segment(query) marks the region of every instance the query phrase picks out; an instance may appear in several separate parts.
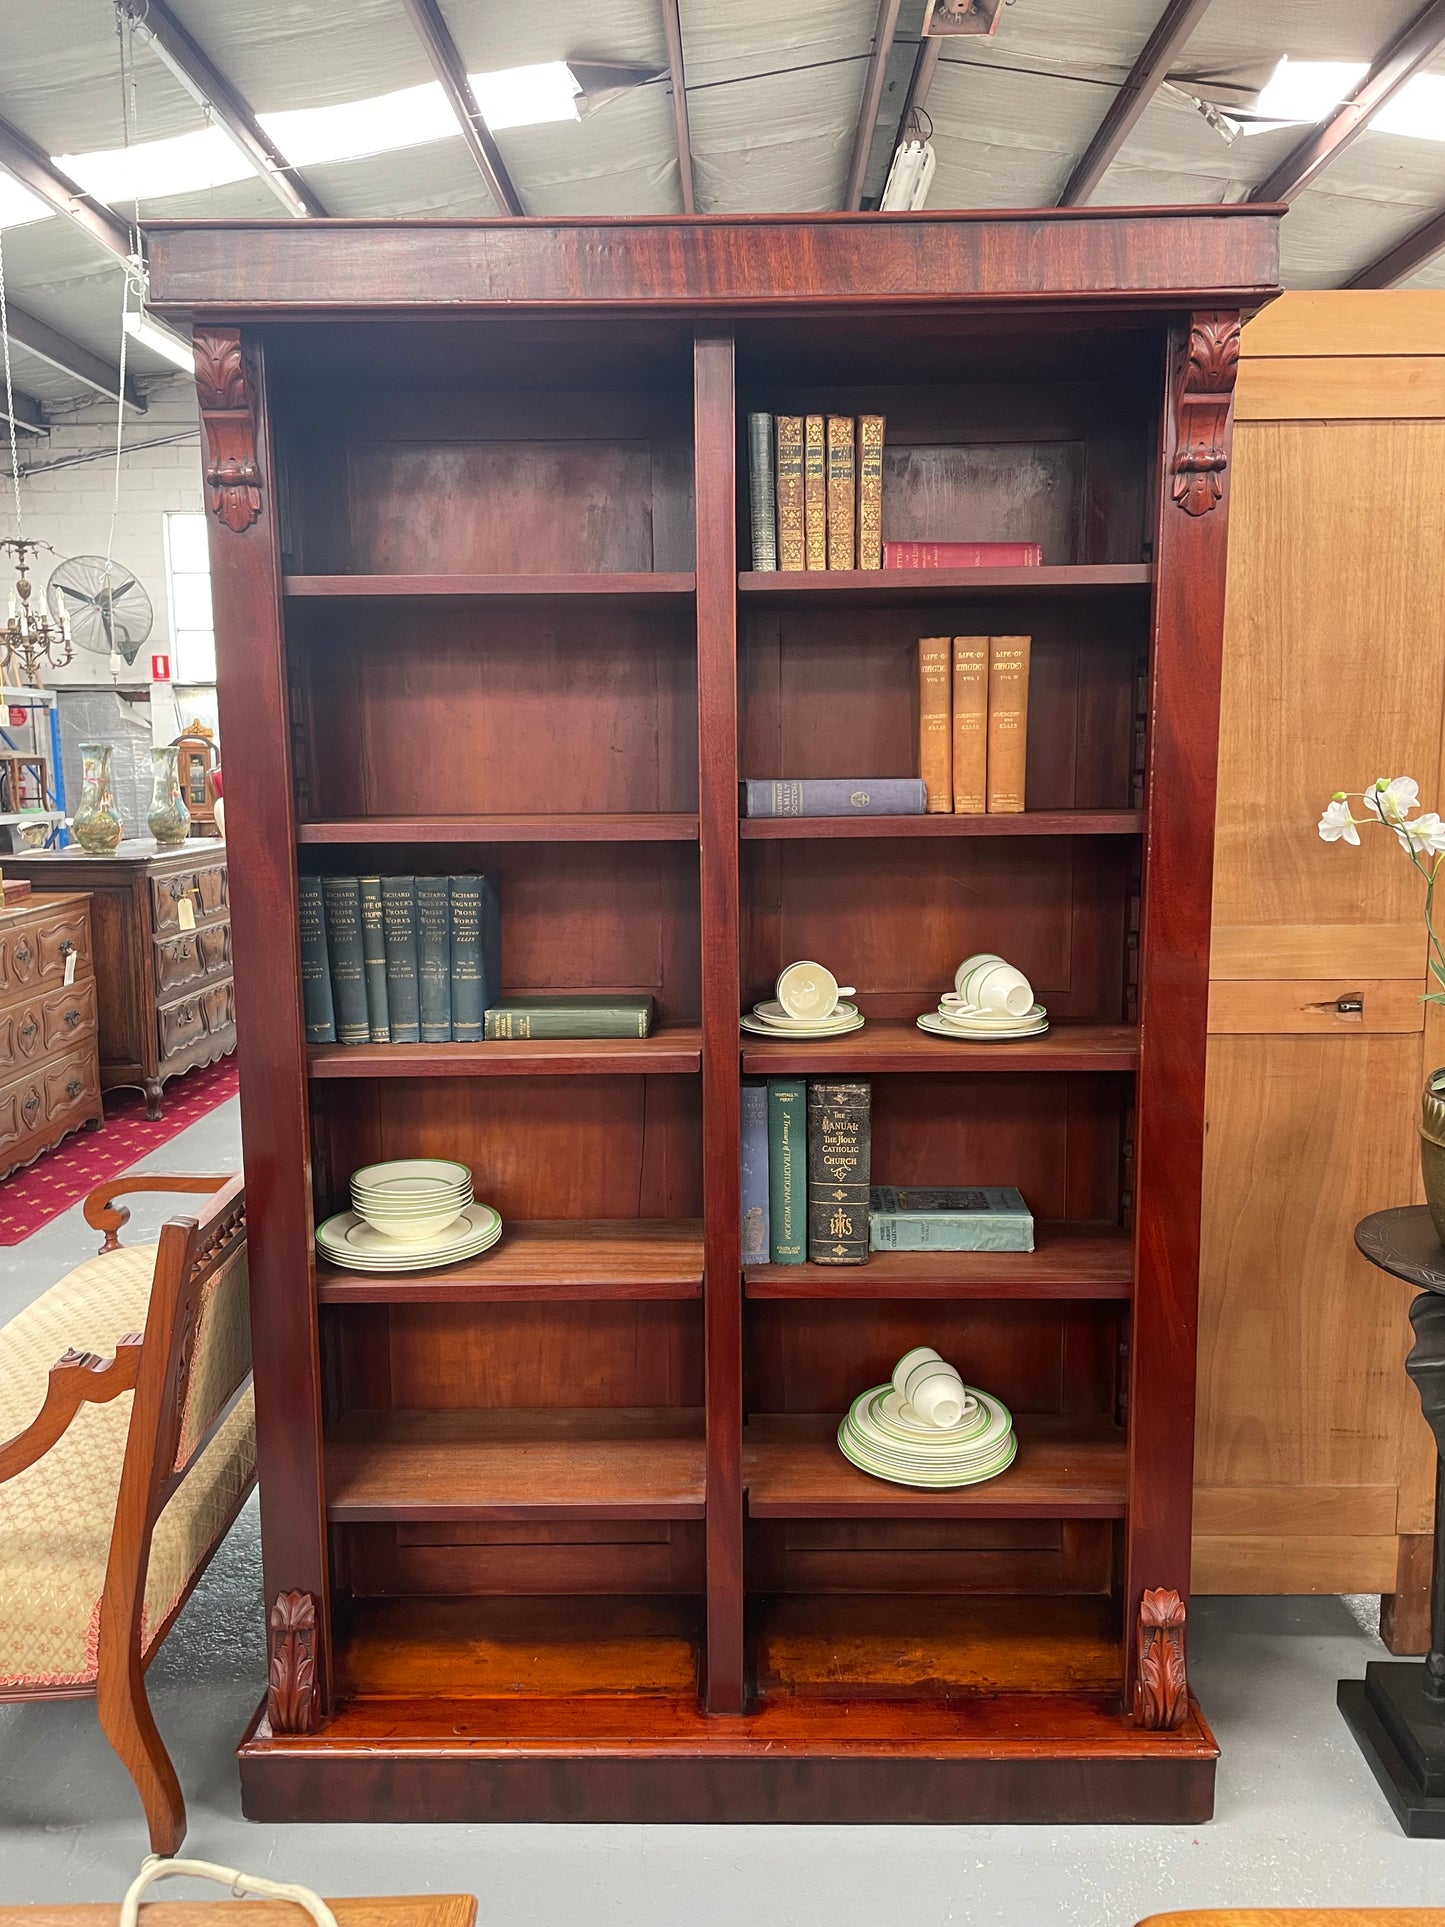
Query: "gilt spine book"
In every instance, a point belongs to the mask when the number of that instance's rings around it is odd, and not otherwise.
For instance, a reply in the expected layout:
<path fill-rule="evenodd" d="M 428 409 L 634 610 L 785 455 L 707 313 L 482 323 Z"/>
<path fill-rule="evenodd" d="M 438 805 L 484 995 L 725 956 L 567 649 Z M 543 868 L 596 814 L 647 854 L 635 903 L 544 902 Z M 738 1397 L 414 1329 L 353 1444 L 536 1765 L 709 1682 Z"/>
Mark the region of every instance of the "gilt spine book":
<path fill-rule="evenodd" d="M 751 413 L 748 417 L 749 491 L 752 570 L 759 572 L 772 572 L 778 570 L 774 435 L 773 417 L 766 413 Z"/>
<path fill-rule="evenodd" d="M 855 499 L 855 425 L 853 417 L 830 416 L 826 421 L 827 500 L 827 565 L 830 570 L 853 570 L 856 563 Z"/>
<path fill-rule="evenodd" d="M 955 814 L 979 814 L 987 812 L 988 704 L 990 641 L 988 637 L 962 636 L 954 638 L 952 691 L 953 719 L 952 765 L 953 807 Z"/>
<path fill-rule="evenodd" d="M 803 417 L 778 415 L 775 422 L 776 472 L 776 510 L 778 565 L 781 571 L 803 571 L 806 565 L 806 547 L 804 522 Z"/>
<path fill-rule="evenodd" d="M 770 1262 L 769 1208 L 768 1093 L 765 1083 L 745 1081 L 741 1087 L 740 1249 L 742 1265 L 764 1265 Z"/>
<path fill-rule="evenodd" d="M 336 1042 L 336 1028 L 321 879 L 316 876 L 302 874 L 298 880 L 298 908 L 301 982 L 307 1044 L 317 1045 Z"/>
<path fill-rule="evenodd" d="M 348 1047 L 370 1042 L 370 1022 L 367 1000 L 361 920 L 359 879 L 355 877 L 328 876 L 322 880 L 327 946 L 330 959 L 337 1040 Z"/>
<path fill-rule="evenodd" d="M 928 813 L 952 813 L 953 806 L 952 753 L 952 637 L 921 638 L 918 645 L 918 773 L 926 788 Z"/>
<path fill-rule="evenodd" d="M 827 540 L 827 465 L 824 416 L 808 414 L 805 419 L 804 460 L 805 561 L 807 570 L 825 570 L 828 565 Z"/>
<path fill-rule="evenodd" d="M 363 950 L 363 961 L 369 1023 L 369 1042 L 388 1043 L 393 1040 L 390 1024 L 383 924 L 383 909 L 380 875 L 359 878 L 359 901 Z"/>
<path fill-rule="evenodd" d="M 769 1194 L 769 1229 L 771 1262 L 775 1264 L 802 1264 L 807 1258 L 806 1150 L 806 1085 L 800 1079 L 769 1080 L 767 1091 Z"/>
<path fill-rule="evenodd" d="M 807 1129 L 808 1260 L 820 1265 L 852 1265 L 866 1263 L 869 1251 L 869 1174 L 871 1139 L 870 1086 L 867 1082 L 834 1082 L 811 1079 L 808 1086 Z"/>
<path fill-rule="evenodd" d="M 415 890 L 412 875 L 381 877 L 381 893 L 387 993 L 392 1042 L 400 1045 L 421 1041 L 418 972 Z"/>
<path fill-rule="evenodd" d="M 988 691 L 987 806 L 988 813 L 1020 813 L 1026 808 L 1027 723 L 1028 715 L 1031 638 L 1027 636 L 991 637 Z"/>
<path fill-rule="evenodd" d="M 420 1029 L 422 1043 L 450 1042 L 452 1037 L 451 1002 L 451 925 L 448 879 L 444 876 L 417 876 L 416 881 L 416 903 Z"/>
<path fill-rule="evenodd" d="M 857 568 L 876 571 L 882 567 L 882 496 L 885 417 L 877 415 L 865 415 L 858 418 L 857 437 Z"/>

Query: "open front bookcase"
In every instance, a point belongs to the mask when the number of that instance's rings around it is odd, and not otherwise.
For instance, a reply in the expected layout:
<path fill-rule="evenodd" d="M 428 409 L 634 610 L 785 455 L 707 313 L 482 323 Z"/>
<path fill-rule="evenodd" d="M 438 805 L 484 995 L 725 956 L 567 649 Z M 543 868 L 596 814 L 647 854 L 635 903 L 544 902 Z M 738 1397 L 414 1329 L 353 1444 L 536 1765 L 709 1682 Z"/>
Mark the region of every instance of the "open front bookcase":
<path fill-rule="evenodd" d="M 1240 319 L 1274 291 L 1277 209 L 713 221 L 160 225 L 151 242 L 155 305 L 195 324 L 220 664 L 251 1256 L 271 1690 L 240 1750 L 246 1811 L 268 1819 L 1199 1820 L 1211 1812 L 1215 1746 L 1185 1683 L 1196 1290 L 1213 805 L 1232 392 Z M 305 1047 L 298 977 L 297 872 L 484 871 L 501 881 L 504 990 L 646 990 L 657 1000 L 654 1033 L 636 1041 Z M 862 1268 L 739 1266 L 739 1076 L 808 1073 L 870 1079 L 875 1182 L 1017 1184 L 1040 1222 L 1032 1255 L 877 1254 Z M 739 778 L 914 773 L 917 638 L 946 631 L 1033 636 L 1026 815 L 739 822 Z M 750 573 L 743 427 L 749 410 L 885 415 L 884 537 L 1037 540 L 1039 569 Z M 1013 1409 L 1021 1449 L 1006 1475 L 960 1492 L 898 1488 L 853 1470 L 833 1443 L 840 1412 L 915 1343 L 930 1342 Z M 317 1261 L 312 1233 L 361 1163 L 408 1154 L 462 1159 L 508 1227 L 495 1252 L 437 1274 L 362 1276 Z M 1043 1038 L 987 1047 L 936 1040 L 914 1027 L 966 953 L 990 947 L 1024 968 L 1055 1021 Z M 738 1017 L 795 955 L 823 958 L 857 984 L 867 1029 L 832 1042 L 739 1041 Z"/>

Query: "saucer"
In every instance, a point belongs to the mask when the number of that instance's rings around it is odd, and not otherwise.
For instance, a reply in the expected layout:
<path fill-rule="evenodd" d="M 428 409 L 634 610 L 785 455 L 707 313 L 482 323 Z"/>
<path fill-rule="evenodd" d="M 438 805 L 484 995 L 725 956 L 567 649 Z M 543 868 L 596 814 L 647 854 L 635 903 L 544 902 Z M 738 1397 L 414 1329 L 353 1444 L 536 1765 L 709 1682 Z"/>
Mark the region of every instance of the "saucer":
<path fill-rule="evenodd" d="M 381 1233 L 352 1211 L 337 1213 L 316 1228 L 317 1250 L 334 1262 L 354 1269 L 385 1271 L 427 1269 L 449 1264 L 485 1251 L 500 1238 L 503 1224 L 499 1214 L 489 1206 L 474 1204 L 466 1208 L 442 1233 L 411 1243 Z"/>
<path fill-rule="evenodd" d="M 1016 1024 L 1008 1028 L 966 1028 L 930 1012 L 919 1016 L 916 1020 L 918 1027 L 931 1035 L 949 1038 L 954 1041 L 987 1042 L 1018 1040 L 1045 1034 L 1050 1029 L 1047 1019 L 1032 1023 Z"/>
<path fill-rule="evenodd" d="M 785 1038 L 822 1040 L 850 1034 L 864 1027 L 864 1020 L 861 1015 L 840 1025 L 824 1027 L 797 1024 L 784 1027 L 746 1014 L 740 1020 L 740 1027 L 750 1035 L 766 1037 L 778 1042 Z"/>
<path fill-rule="evenodd" d="M 762 1021 L 780 1024 L 792 1030 L 800 1025 L 810 1028 L 819 1027 L 837 1021 L 844 1021 L 857 1017 L 859 1013 L 856 1005 L 840 998 L 833 1010 L 826 1016 L 799 1019 L 790 1015 L 777 1000 L 762 1001 L 754 1005 L 752 1014 Z"/>

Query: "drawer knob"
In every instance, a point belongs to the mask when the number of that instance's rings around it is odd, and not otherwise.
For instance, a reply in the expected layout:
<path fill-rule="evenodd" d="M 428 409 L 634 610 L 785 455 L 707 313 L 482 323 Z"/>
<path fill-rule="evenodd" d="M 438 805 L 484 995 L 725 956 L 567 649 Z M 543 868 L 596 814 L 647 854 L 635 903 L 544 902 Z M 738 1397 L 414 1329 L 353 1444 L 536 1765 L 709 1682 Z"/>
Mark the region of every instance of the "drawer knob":
<path fill-rule="evenodd" d="M 59 954 L 63 957 L 68 956 L 76 947 L 74 943 L 68 939 L 63 939 L 59 945 Z"/>
<path fill-rule="evenodd" d="M 66 1083 L 66 1094 L 73 1099 L 79 1095 L 83 1088 L 83 1081 L 78 1078 L 73 1078 Z"/>
<path fill-rule="evenodd" d="M 32 1123 L 40 1109 L 41 1101 L 38 1091 L 32 1088 L 23 1102 L 22 1111 L 27 1123 Z"/>
<path fill-rule="evenodd" d="M 38 1025 L 33 1014 L 28 1014 L 21 1027 L 20 1034 L 22 1041 L 27 1044 L 34 1039 L 38 1032 Z"/>
<path fill-rule="evenodd" d="M 77 1008 L 72 1008 L 66 1014 L 65 1020 L 67 1027 L 74 1028 L 82 1020 L 82 1012 Z"/>
<path fill-rule="evenodd" d="M 17 947 L 14 954 L 16 963 L 23 967 L 28 966 L 33 958 L 33 953 L 28 944 L 23 941 Z"/>

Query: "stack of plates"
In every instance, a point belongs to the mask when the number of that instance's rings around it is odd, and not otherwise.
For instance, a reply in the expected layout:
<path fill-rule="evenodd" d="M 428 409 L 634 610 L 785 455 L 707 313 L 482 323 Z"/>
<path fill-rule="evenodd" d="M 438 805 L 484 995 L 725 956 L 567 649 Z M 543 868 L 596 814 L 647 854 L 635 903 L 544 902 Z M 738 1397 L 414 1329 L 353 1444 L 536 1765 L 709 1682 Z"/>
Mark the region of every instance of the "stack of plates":
<path fill-rule="evenodd" d="M 817 1039 L 846 1035 L 863 1027 L 865 1021 L 853 1003 L 841 999 L 827 1018 L 792 1018 L 775 999 L 755 1004 L 752 1012 L 741 1017 L 741 1028 L 749 1034 L 774 1038 Z"/>
<path fill-rule="evenodd" d="M 317 1228 L 316 1243 L 321 1255 L 346 1268 L 374 1272 L 411 1271 L 438 1268 L 485 1252 L 501 1238 L 502 1222 L 494 1208 L 474 1203 L 471 1173 L 464 1165 L 442 1160 L 413 1159 L 368 1166 L 354 1174 L 350 1188 L 354 1210 L 336 1214 Z"/>
<path fill-rule="evenodd" d="M 1049 1029 L 1046 1007 L 1036 1002 L 1024 1015 L 1017 1017 L 959 1004 L 955 1001 L 941 1002 L 938 1011 L 923 1014 L 917 1020 L 918 1027 L 931 1035 L 982 1042 L 1015 1040 L 1040 1035 Z"/>
<path fill-rule="evenodd" d="M 974 1387 L 966 1387 L 965 1411 L 957 1426 L 942 1428 L 920 1419 L 890 1382 L 862 1392 L 839 1427 L 838 1444 L 845 1457 L 866 1473 L 892 1483 L 923 1488 L 952 1488 L 983 1482 L 1001 1473 L 1012 1463 L 1017 1449 L 1010 1411 L 999 1401 Z"/>

